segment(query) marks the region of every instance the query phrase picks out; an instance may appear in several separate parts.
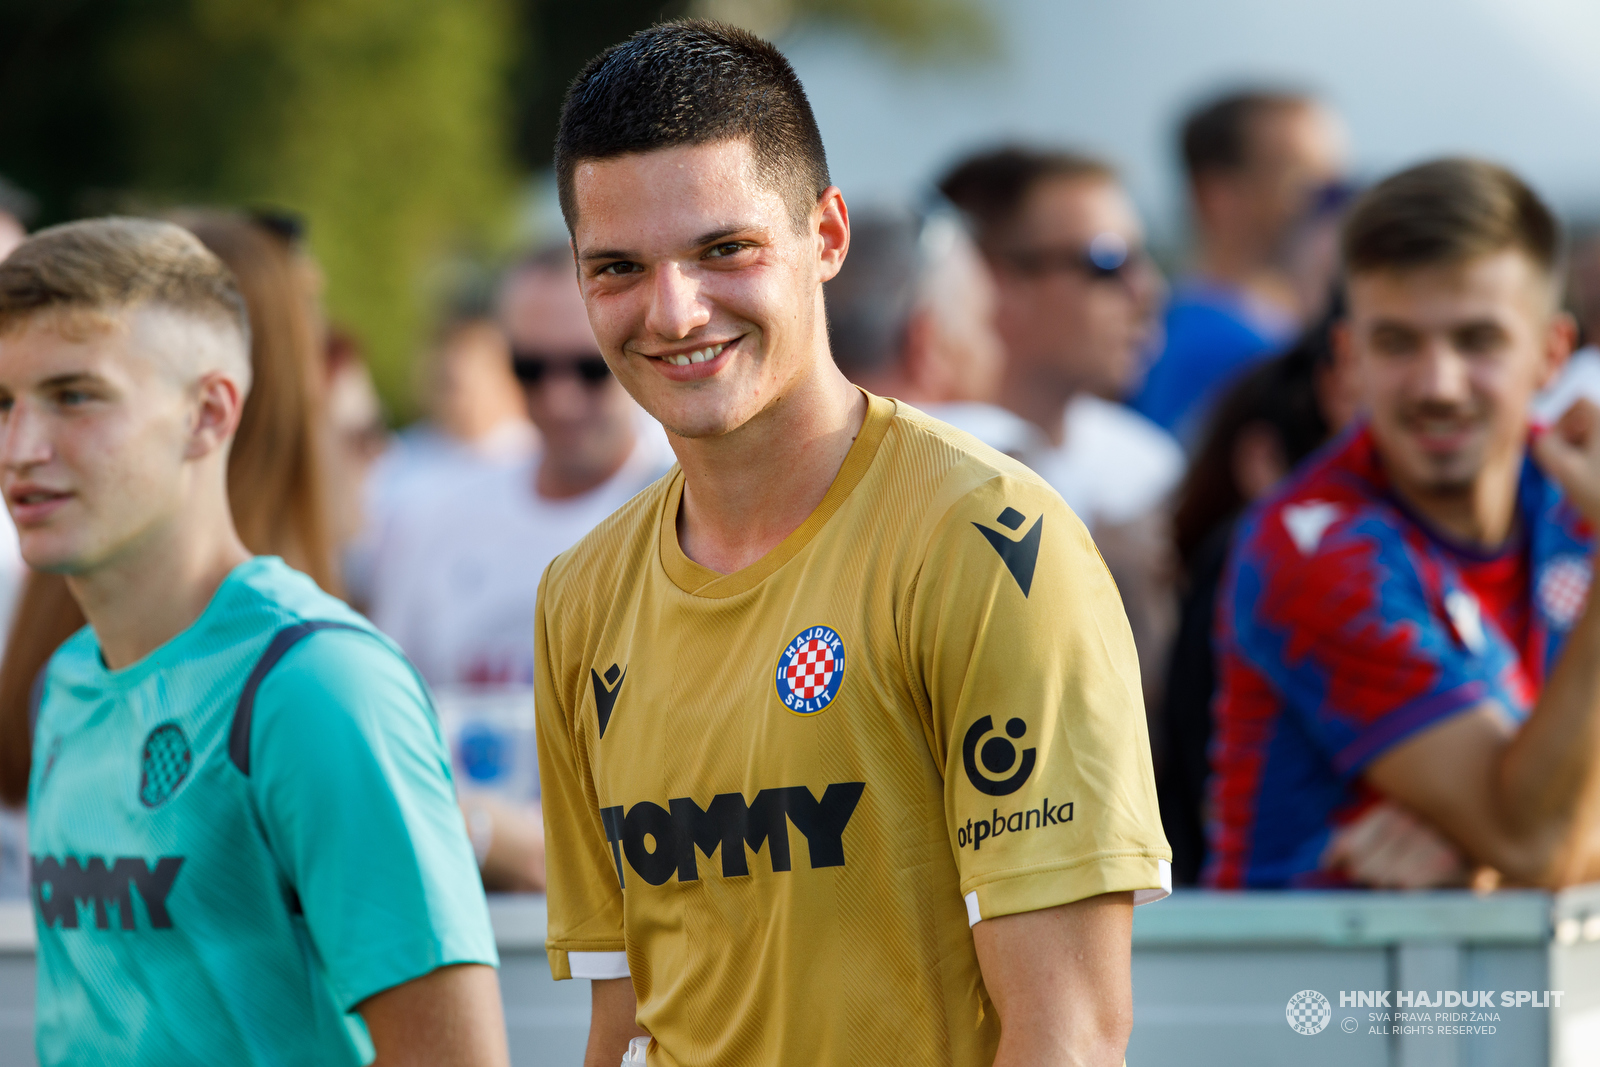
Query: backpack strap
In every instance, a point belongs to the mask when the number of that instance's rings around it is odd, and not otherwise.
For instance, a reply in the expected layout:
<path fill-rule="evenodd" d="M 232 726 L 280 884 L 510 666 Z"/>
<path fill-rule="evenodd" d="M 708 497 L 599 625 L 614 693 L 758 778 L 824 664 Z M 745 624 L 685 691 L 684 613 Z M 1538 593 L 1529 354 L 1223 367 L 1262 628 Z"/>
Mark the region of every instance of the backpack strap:
<path fill-rule="evenodd" d="M 28 717 L 30 746 L 37 733 L 37 723 L 41 712 L 48 664 L 48 661 L 35 675 L 29 688 L 28 701 Z"/>
<path fill-rule="evenodd" d="M 250 744 L 254 704 L 258 689 L 274 666 L 301 640 L 320 630 L 335 629 L 368 632 L 364 627 L 344 622 L 329 620 L 309 620 L 287 626 L 278 630 L 250 673 L 238 700 L 231 725 L 229 739 L 229 756 L 234 765 L 247 777 L 250 773 Z"/>

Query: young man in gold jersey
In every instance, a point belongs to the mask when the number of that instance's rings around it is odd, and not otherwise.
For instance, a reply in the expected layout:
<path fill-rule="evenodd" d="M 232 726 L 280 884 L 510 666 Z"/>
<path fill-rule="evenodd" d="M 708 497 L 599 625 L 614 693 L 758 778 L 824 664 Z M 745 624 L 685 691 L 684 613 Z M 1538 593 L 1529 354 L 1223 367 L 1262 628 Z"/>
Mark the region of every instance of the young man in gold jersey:
<path fill-rule="evenodd" d="M 633 1037 L 647 1035 L 649 1065 L 946 1064 L 959 1067 L 1121 1063 L 1131 1024 L 1130 932 L 1132 904 L 1165 895 L 1167 848 L 1158 822 L 1135 654 L 1116 590 L 1082 525 L 1041 479 L 963 433 L 850 385 L 830 359 L 821 289 L 846 256 L 850 225 L 801 86 L 782 56 L 756 37 L 715 24 L 686 22 L 651 28 L 595 58 L 570 89 L 557 142 L 558 181 L 590 322 L 613 373 L 667 430 L 680 464 L 551 565 L 542 584 L 536 650 L 540 756 L 550 878 L 548 947 L 555 976 L 594 979 L 588 1067 L 615 1067 Z"/>

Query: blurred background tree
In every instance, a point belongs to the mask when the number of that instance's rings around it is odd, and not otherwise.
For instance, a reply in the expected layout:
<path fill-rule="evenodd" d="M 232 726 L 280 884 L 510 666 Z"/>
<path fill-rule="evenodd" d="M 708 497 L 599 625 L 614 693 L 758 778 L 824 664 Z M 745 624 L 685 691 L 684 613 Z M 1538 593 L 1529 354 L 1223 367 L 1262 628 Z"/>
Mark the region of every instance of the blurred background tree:
<path fill-rule="evenodd" d="M 153 211 L 183 203 L 284 208 L 307 217 L 312 248 L 324 268 L 330 314 L 364 341 L 380 391 L 397 417 L 412 412 L 409 366 L 431 308 L 423 283 L 429 266 L 451 251 L 493 256 L 515 239 L 512 211 L 520 182 L 546 169 L 563 92 L 583 63 L 602 48 L 664 17 L 716 16 L 772 36 L 807 18 L 850 25 L 909 57 L 985 49 L 992 32 L 973 0 L 615 0 L 602 4 L 548 0 L 0 0 L 0 172 L 38 198 L 38 225 L 109 211 Z"/>

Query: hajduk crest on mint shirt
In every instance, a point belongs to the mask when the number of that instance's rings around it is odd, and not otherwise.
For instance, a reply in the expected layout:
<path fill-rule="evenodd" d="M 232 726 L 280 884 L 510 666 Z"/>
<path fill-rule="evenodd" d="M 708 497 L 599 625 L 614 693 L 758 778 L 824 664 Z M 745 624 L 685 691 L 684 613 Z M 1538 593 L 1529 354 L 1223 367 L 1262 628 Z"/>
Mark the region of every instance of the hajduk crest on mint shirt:
<path fill-rule="evenodd" d="M 1333 830 L 1361 815 L 1381 798 L 1362 775 L 1383 752 L 1450 716 L 1491 701 L 1518 723 L 1528 715 L 1588 597 L 1593 549 L 1591 528 L 1531 459 L 1525 457 L 1518 487 L 1515 532 L 1503 549 L 1486 555 L 1449 542 L 1412 514 L 1392 491 L 1368 429 L 1360 425 L 1328 446 L 1241 524 L 1218 600 L 1219 683 L 1212 764 L 1209 884 L 1227 888 L 1343 885 L 1343 876 L 1319 865 Z"/>
<path fill-rule="evenodd" d="M 28 802 L 38 952 L 37 1046 L 42 1063 L 329 1065 L 368 1063 L 374 1050 L 354 1007 L 368 997 L 449 964 L 498 962 L 480 881 L 455 798 L 447 755 L 424 688 L 396 647 L 362 618 L 275 557 L 257 557 L 235 567 L 194 624 L 133 665 L 108 671 L 92 628 L 84 627 L 53 656 L 41 687 Z"/>
<path fill-rule="evenodd" d="M 1142 902 L 1166 895 L 1169 855 L 1157 813 L 1135 650 L 1117 591 L 1082 524 L 1038 476 L 969 436 L 893 401 L 872 397 L 861 431 L 821 504 L 793 534 L 751 567 L 723 576 L 685 557 L 675 533 L 683 476 L 676 468 L 552 563 L 542 584 L 536 655 L 537 713 L 549 867 L 549 957 L 556 978 L 632 978 L 640 1023 L 654 1036 L 651 1064 L 991 1064 L 1000 1026 L 983 986 L 969 924 L 1124 890 Z"/>

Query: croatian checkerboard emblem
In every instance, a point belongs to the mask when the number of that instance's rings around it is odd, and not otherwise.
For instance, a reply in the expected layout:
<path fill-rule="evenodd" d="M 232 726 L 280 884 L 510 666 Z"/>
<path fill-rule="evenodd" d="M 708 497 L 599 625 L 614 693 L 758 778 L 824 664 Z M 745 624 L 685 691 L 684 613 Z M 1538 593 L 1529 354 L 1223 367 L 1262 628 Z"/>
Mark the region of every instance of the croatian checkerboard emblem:
<path fill-rule="evenodd" d="M 1302 1035 L 1314 1035 L 1325 1029 L 1331 1020 L 1332 1011 L 1330 1001 L 1317 990 L 1302 990 L 1291 997 L 1286 1006 L 1286 1016 L 1289 1026 Z"/>
<path fill-rule="evenodd" d="M 1569 629 L 1575 622 L 1585 606 L 1592 578 L 1592 568 L 1587 560 L 1579 556 L 1567 555 L 1554 558 L 1545 565 L 1537 581 L 1537 600 L 1542 611 L 1553 626 L 1561 630 Z"/>
<path fill-rule="evenodd" d="M 845 655 L 842 640 L 834 629 L 824 626 L 813 626 L 802 631 L 786 644 L 778 660 L 775 679 L 777 695 L 787 709 L 797 714 L 806 715 L 816 714 L 828 707 L 837 695 L 844 675 Z"/>

